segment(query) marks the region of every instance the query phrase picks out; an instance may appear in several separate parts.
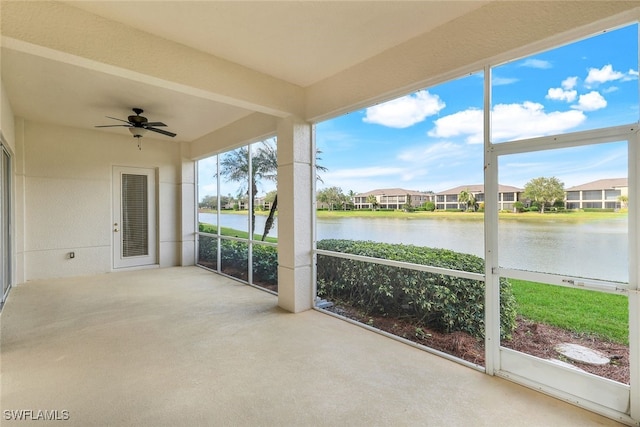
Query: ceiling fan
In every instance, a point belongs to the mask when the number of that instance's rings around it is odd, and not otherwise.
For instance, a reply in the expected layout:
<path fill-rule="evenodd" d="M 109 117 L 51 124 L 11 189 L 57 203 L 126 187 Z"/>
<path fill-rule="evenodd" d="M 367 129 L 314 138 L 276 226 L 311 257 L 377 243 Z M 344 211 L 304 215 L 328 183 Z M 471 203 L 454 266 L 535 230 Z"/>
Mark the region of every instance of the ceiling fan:
<path fill-rule="evenodd" d="M 105 117 L 115 120 L 125 123 L 126 124 L 110 125 L 105 125 L 95 126 L 96 128 L 109 127 L 127 127 L 132 135 L 139 141 L 147 131 L 152 131 L 171 137 L 175 137 L 176 134 L 168 131 L 155 128 L 158 127 L 168 126 L 161 122 L 149 122 L 147 118 L 142 116 L 143 110 L 139 108 L 133 108 L 132 110 L 137 115 L 132 115 L 128 116 L 128 120 L 124 120 L 108 116 Z M 140 147 L 140 143 L 138 143 L 139 149 Z"/>

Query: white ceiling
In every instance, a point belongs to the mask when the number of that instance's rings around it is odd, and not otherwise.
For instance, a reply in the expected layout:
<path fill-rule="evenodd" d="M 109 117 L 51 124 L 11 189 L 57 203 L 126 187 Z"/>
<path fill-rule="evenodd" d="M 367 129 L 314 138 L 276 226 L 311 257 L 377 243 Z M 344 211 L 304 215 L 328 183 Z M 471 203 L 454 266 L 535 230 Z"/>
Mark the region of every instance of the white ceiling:
<path fill-rule="evenodd" d="M 403 42 L 482 6 L 487 1 L 238 1 L 132 1 L 124 2 L 102 1 L 71 2 L 73 6 L 166 39 L 171 40 L 295 84 L 305 87 L 361 62 Z"/>
<path fill-rule="evenodd" d="M 416 36 L 483 6 L 485 1 L 445 1 L 403 2 L 399 1 L 349 2 L 319 1 L 315 2 L 231 1 L 91 1 L 77 2 L 65 2 L 83 10 L 181 44 L 303 87 L 318 82 Z M 162 121 L 168 125 L 167 130 L 177 133 L 176 141 L 192 141 L 251 113 L 251 111 L 178 91 L 83 67 L 60 60 L 2 46 L 2 78 L 15 115 L 42 122 L 90 129 L 96 125 L 117 124 L 104 116 L 127 118 L 133 106 L 143 108 L 149 121 Z M 103 128 L 102 131 L 128 134 L 124 128 Z M 145 137 L 167 138 L 149 132 Z M 130 43 L 135 50 L 135 39 Z"/>

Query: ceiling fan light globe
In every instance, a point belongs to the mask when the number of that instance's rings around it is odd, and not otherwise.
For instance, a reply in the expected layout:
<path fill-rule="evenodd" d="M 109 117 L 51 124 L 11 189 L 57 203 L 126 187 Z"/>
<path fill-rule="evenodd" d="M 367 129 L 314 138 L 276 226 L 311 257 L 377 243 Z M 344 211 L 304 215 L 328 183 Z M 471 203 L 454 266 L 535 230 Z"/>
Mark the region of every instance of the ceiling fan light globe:
<path fill-rule="evenodd" d="M 147 131 L 147 129 L 140 127 L 129 127 L 128 129 L 131 134 L 136 138 L 141 138 Z"/>

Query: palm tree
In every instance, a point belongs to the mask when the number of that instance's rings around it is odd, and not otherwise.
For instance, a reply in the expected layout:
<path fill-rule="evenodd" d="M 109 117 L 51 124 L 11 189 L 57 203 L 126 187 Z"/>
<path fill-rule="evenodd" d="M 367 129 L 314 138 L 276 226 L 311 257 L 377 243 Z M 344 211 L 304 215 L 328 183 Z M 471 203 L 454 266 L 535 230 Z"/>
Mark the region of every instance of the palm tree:
<path fill-rule="evenodd" d="M 348 199 L 347 204 L 349 207 L 349 209 L 353 209 L 354 207 L 354 202 L 356 194 L 353 190 L 349 190 L 347 194 Z"/>
<path fill-rule="evenodd" d="M 619 196 L 618 197 L 618 201 L 622 202 L 621 203 L 621 208 L 623 209 L 627 208 L 628 204 L 628 196 L 626 195 L 621 195 Z"/>
<path fill-rule="evenodd" d="M 474 195 L 467 189 L 463 190 L 462 190 L 458 196 L 458 202 L 462 203 L 466 205 L 466 211 L 475 211 L 476 209 L 477 203 Z"/>
<path fill-rule="evenodd" d="M 374 196 L 376 195 L 369 195 L 366 200 L 368 204 L 370 204 L 373 210 L 377 210 L 376 209 L 378 205 L 377 198 Z"/>
<path fill-rule="evenodd" d="M 253 201 L 258 192 L 257 181 L 261 179 L 276 181 L 277 161 L 271 162 L 271 152 L 275 152 L 275 148 L 271 145 L 271 141 L 264 141 L 251 158 L 251 170 L 249 170 L 249 152 L 248 145 L 227 153 L 222 159 L 220 163 L 220 173 L 227 181 L 240 182 L 239 195 L 239 200 L 241 195 L 246 194 L 249 200 Z M 251 236 L 255 231 L 255 208 L 251 202 L 251 221 L 252 225 Z"/>

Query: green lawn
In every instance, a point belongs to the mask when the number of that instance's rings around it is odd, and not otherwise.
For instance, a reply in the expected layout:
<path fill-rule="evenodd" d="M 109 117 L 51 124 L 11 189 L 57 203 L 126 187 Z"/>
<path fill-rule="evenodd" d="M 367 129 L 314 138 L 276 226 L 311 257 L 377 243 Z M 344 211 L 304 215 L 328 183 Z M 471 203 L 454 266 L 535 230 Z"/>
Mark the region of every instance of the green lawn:
<path fill-rule="evenodd" d="M 249 233 L 235 229 L 226 227 L 221 227 L 221 236 L 230 236 L 244 239 L 248 239 Z M 210 233 L 212 234 L 216 234 L 215 226 L 208 224 L 200 223 L 201 231 Z M 265 241 L 273 243 L 277 243 L 277 238 L 267 236 Z M 254 233 L 254 240 L 260 241 L 262 237 L 262 233 Z"/>
<path fill-rule="evenodd" d="M 583 290 L 509 279 L 512 285 L 518 308 L 518 313 L 528 319 L 580 333 L 592 334 L 619 343 L 628 344 L 628 300 L 626 295 L 611 294 L 593 291 Z"/>

